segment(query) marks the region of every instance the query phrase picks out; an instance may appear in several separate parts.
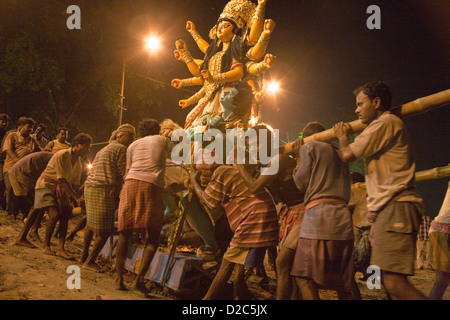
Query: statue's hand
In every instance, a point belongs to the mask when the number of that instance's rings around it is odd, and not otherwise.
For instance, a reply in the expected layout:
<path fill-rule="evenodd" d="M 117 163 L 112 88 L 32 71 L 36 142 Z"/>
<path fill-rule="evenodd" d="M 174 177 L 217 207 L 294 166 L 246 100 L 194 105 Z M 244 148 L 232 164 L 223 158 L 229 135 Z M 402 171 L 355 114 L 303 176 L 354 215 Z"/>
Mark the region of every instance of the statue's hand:
<path fill-rule="evenodd" d="M 186 43 L 182 40 L 180 39 L 176 41 L 175 44 L 176 49 L 182 52 L 185 51 L 189 50 L 188 49 Z"/>
<path fill-rule="evenodd" d="M 203 70 L 202 69 L 201 74 L 205 81 L 206 80 L 212 80 L 212 78 L 208 70 Z"/>
<path fill-rule="evenodd" d="M 189 106 L 190 105 L 188 101 L 189 100 L 180 100 L 179 102 L 179 106 L 184 109 L 185 108 Z"/>
<path fill-rule="evenodd" d="M 192 32 L 196 30 L 195 24 L 191 21 L 187 21 L 186 26 L 186 30 L 191 33 Z"/>
<path fill-rule="evenodd" d="M 268 0 L 258 0 L 258 5 L 261 6 L 265 6 L 267 1 Z"/>
<path fill-rule="evenodd" d="M 182 59 L 182 55 L 180 51 L 178 50 L 174 50 L 174 56 L 176 59 L 181 61 Z"/>
<path fill-rule="evenodd" d="M 266 19 L 264 25 L 264 32 L 270 34 L 272 33 L 276 26 L 276 22 L 274 20 L 270 19 Z"/>
<path fill-rule="evenodd" d="M 171 85 L 175 88 L 180 89 L 182 86 L 182 81 L 179 79 L 174 79 L 171 81 Z"/>
<path fill-rule="evenodd" d="M 271 68 L 276 61 L 277 59 L 277 57 L 271 54 L 266 54 L 263 62 L 265 67 L 267 68 Z"/>

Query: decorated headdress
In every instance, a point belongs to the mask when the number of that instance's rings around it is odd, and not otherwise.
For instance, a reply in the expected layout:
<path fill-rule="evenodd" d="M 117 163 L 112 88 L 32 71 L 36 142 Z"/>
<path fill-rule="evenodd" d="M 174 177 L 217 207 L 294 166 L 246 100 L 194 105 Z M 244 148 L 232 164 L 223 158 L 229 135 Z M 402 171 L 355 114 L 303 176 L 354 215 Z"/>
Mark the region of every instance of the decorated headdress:
<path fill-rule="evenodd" d="M 227 18 L 235 22 L 238 28 L 242 29 L 246 25 L 248 20 L 252 18 L 255 11 L 256 5 L 251 2 L 247 0 L 230 0 L 226 5 L 222 13 L 219 17 L 219 19 Z"/>
<path fill-rule="evenodd" d="M 230 0 L 225 6 L 223 11 L 220 15 L 218 20 L 224 19 L 228 19 L 234 22 L 239 29 L 246 27 L 248 21 L 252 19 L 256 8 L 255 4 L 248 0 Z M 214 39 L 216 34 L 216 27 L 211 29 L 211 30 L 209 35 L 211 39 Z"/>

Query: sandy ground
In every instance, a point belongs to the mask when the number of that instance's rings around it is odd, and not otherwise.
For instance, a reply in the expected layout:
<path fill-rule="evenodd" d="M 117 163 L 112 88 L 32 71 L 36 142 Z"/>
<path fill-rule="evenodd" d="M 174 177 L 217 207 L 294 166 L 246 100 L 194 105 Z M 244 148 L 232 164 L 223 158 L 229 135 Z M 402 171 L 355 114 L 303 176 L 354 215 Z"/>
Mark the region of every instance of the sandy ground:
<path fill-rule="evenodd" d="M 14 220 L 4 211 L 0 211 L 0 300 L 154 300 L 166 300 L 183 299 L 166 290 L 162 290 L 157 283 L 148 283 L 152 288 L 151 294 L 146 296 L 136 291 L 116 291 L 113 286 L 113 278 L 112 265 L 106 258 L 101 261 L 107 271 L 103 273 L 97 273 L 80 268 L 81 276 L 80 289 L 68 289 L 67 282 L 72 273 L 66 273 L 70 265 L 81 266 L 77 261 L 71 261 L 56 257 L 43 254 L 40 244 L 33 242 L 38 248 L 30 248 L 14 245 L 15 241 L 23 225 L 22 220 Z M 273 300 L 275 292 L 275 274 L 270 265 L 266 264 L 268 281 L 261 283 L 262 277 L 252 273 L 247 280 L 249 288 L 253 295 L 255 300 Z M 426 269 L 424 270 L 416 270 L 416 275 L 410 278 L 411 283 L 428 296 L 435 277 L 434 271 Z M 369 290 L 364 282 L 357 280 L 363 300 L 385 300 L 386 296 L 383 289 L 375 290 Z M 80 231 L 73 241 L 66 244 L 67 251 L 78 259 L 81 252 L 83 231 Z M 328 300 L 337 300 L 337 295 L 332 291 L 320 290 L 321 299 Z M 70 221 L 69 232 L 74 228 L 79 218 L 75 217 Z M 133 276 L 130 272 L 126 277 L 126 284 L 129 284 Z M 444 296 L 444 300 L 450 300 L 450 287 Z M 43 239 L 45 228 L 41 227 L 40 232 L 41 239 Z M 58 240 L 54 238 L 53 243 L 55 249 Z M 196 297 L 190 294 L 189 298 Z M 361 275 L 357 272 L 356 277 Z"/>

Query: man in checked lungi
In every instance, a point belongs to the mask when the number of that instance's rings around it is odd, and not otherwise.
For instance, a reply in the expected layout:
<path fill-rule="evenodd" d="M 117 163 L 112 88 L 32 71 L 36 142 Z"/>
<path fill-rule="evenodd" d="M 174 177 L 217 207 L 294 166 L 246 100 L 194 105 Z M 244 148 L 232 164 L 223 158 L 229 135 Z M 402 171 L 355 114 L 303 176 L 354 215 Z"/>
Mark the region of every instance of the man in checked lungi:
<path fill-rule="evenodd" d="M 84 239 L 84 246 L 80 261 L 85 269 L 98 272 L 102 269 L 94 262 L 107 240 L 114 230 L 115 212 L 119 202 L 119 193 L 122 188 L 126 167 L 126 153 L 127 147 L 135 140 L 135 128 L 129 124 L 123 124 L 114 132 L 112 141 L 97 153 L 94 160 L 90 171 L 84 185 L 84 191 L 87 221 Z M 89 255 L 89 249 L 94 233 L 96 237 L 91 253 Z"/>
<path fill-rule="evenodd" d="M 65 251 L 64 247 L 69 220 L 72 210 L 72 201 L 76 201 L 78 205 L 82 200 L 81 195 L 77 192 L 80 185 L 81 174 L 82 170 L 82 159 L 88 154 L 92 143 L 92 137 L 84 133 L 80 133 L 74 138 L 72 147 L 57 152 L 50 160 L 46 168 L 36 182 L 34 205 L 34 209 L 46 209 L 50 219 L 47 221 L 45 238 L 43 250 L 45 254 L 53 255 L 55 254 L 51 249 L 51 238 L 57 222 L 59 221 L 59 231 L 60 235 L 59 244 L 59 248 L 56 255 L 70 260 L 74 259 Z"/>
<path fill-rule="evenodd" d="M 165 185 L 164 178 L 167 154 L 169 149 L 169 140 L 165 137 L 160 135 L 160 125 L 155 119 L 144 119 L 139 124 L 141 138 L 131 144 L 127 150 L 127 171 L 123 188 L 120 194 L 120 199 L 118 211 L 118 224 L 119 238 L 116 251 L 116 269 L 115 286 L 117 290 L 127 290 L 123 280 L 123 273 L 126 260 L 129 241 L 134 231 L 145 231 L 146 235 L 144 252 L 139 270 L 133 284 L 133 288 L 145 293 L 149 292 L 144 283 L 144 277 L 148 270 L 151 262 L 157 249 L 164 218 L 164 189 Z"/>

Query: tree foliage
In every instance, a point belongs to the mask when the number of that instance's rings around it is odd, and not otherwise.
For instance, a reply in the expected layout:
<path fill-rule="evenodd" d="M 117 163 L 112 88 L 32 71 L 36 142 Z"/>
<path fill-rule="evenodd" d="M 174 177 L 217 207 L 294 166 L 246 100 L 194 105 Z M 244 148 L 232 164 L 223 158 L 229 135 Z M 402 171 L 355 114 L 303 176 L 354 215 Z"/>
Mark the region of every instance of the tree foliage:
<path fill-rule="evenodd" d="M 37 122 L 44 122 L 50 129 L 48 133 L 52 134 L 60 126 L 68 127 L 73 133 L 85 131 L 102 138 L 108 137 L 117 124 L 118 105 L 120 104 L 120 92 L 122 61 L 136 40 L 127 36 L 127 24 L 133 13 L 128 4 L 121 1 L 100 0 L 96 1 L 80 0 L 76 3 L 81 9 L 81 29 L 69 30 L 65 24 L 71 13 L 65 12 L 72 3 L 64 0 L 48 0 L 40 1 L 18 0 L 5 3 L 0 14 L 0 43 L 0 112 L 7 112 L 14 121 L 19 117 L 25 115 L 33 117 Z M 139 99 L 138 103 L 144 106 L 155 102 L 154 88 L 145 83 L 133 86 Z"/>

